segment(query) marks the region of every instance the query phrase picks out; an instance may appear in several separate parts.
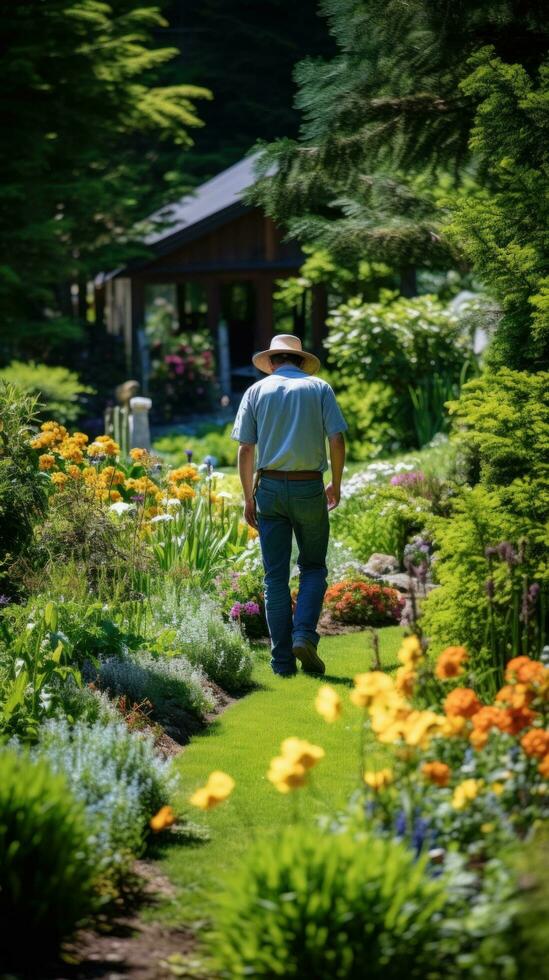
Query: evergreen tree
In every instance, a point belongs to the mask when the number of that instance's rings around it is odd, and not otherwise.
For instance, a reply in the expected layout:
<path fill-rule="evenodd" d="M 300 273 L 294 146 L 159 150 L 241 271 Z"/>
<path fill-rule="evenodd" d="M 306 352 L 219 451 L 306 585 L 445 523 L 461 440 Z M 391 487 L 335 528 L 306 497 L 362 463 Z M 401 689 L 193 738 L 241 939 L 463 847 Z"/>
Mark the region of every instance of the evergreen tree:
<path fill-rule="evenodd" d="M 456 190 L 482 196 L 481 186 L 488 192 L 495 177 L 479 142 L 469 143 L 478 103 L 476 92 L 465 83 L 473 69 L 468 60 L 490 43 L 495 56 L 503 60 L 520 58 L 525 76 L 534 79 L 546 51 L 544 7 L 541 3 L 500 0 L 481 5 L 469 0 L 450 5 L 439 0 L 324 0 L 321 6 L 340 51 L 331 61 L 305 61 L 295 70 L 299 88 L 297 103 L 303 116 L 300 140 L 281 140 L 266 148 L 259 173 L 261 179 L 254 196 L 275 218 L 286 223 L 290 234 L 326 248 L 346 261 L 354 254 L 400 267 L 405 282 L 413 265 L 438 266 L 455 262 L 462 243 L 460 236 L 446 233 L 445 223 Z"/>
<path fill-rule="evenodd" d="M 0 164 L 4 202 L 0 222 L 0 298 L 3 314 L 2 330 L 5 354 L 15 339 L 53 337 L 58 326 L 66 337 L 66 322 L 56 316 L 71 309 L 66 284 L 84 279 L 102 267 L 111 268 L 141 249 L 138 220 L 189 186 L 180 169 L 182 154 L 191 144 L 189 129 L 200 125 L 193 103 L 210 94 L 205 89 L 186 84 L 158 85 L 159 71 L 178 51 L 155 45 L 151 31 L 165 23 L 157 7 L 144 5 L 137 0 L 49 0 L 45 3 L 21 0 L 1 3 L 4 48 L 0 68 L 0 87 L 3 110 L 4 143 Z M 152 170 L 161 177 L 151 181 Z"/>

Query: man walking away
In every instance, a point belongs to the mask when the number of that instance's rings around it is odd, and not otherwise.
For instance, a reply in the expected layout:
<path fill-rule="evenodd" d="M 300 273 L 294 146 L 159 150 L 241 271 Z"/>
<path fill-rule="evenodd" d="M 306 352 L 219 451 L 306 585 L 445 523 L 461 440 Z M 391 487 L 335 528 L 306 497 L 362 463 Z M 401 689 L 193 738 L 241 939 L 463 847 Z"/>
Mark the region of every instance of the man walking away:
<path fill-rule="evenodd" d="M 305 672 L 323 674 L 326 666 L 317 653 L 319 637 L 317 627 L 326 588 L 327 573 L 326 558 L 329 534 L 328 511 L 338 506 L 345 455 L 344 432 L 347 426 L 330 385 L 313 376 L 321 366 L 318 357 L 302 350 L 301 340 L 293 335 L 278 335 L 273 338 L 270 348 L 253 356 L 253 364 L 268 376 L 251 386 L 243 396 L 232 432 L 232 438 L 239 442 L 238 464 L 245 500 L 244 517 L 250 526 L 258 528 L 264 566 L 266 615 L 271 639 L 272 670 L 282 677 L 296 674 L 296 657 Z M 299 591 L 293 617 L 289 586 L 292 533 L 298 544 Z M 322 473 L 327 469 L 326 436 L 329 442 L 332 478 L 325 490 Z M 257 471 L 254 485 L 254 458 L 257 445 Z"/>

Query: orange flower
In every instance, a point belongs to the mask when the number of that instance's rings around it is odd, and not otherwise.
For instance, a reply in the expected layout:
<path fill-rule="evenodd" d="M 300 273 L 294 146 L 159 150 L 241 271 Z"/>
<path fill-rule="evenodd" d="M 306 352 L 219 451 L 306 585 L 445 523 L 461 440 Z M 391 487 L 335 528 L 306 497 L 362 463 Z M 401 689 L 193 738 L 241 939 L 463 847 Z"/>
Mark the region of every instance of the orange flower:
<path fill-rule="evenodd" d="M 505 709 L 492 706 L 481 706 L 480 710 L 476 712 L 472 719 L 473 727 L 477 732 L 488 733 L 492 728 L 496 728 L 504 732 L 510 732 L 512 725 L 512 719 L 509 711 Z"/>
<path fill-rule="evenodd" d="M 39 460 L 39 469 L 43 471 L 49 470 L 55 467 L 56 463 L 54 456 L 48 453 L 40 455 Z"/>
<path fill-rule="evenodd" d="M 450 716 L 459 716 L 471 718 L 483 707 L 474 691 L 469 688 L 456 688 L 447 695 L 444 704 L 445 713 Z"/>
<path fill-rule="evenodd" d="M 510 660 L 507 665 L 505 673 L 505 679 L 509 682 L 516 681 L 521 683 L 528 684 L 543 680 L 546 668 L 539 661 L 535 661 L 526 656 L 520 656 Z"/>
<path fill-rule="evenodd" d="M 463 664 L 468 658 L 468 653 L 464 647 L 456 646 L 451 646 L 443 650 L 438 659 L 435 669 L 435 674 L 440 680 L 444 680 L 458 676 L 463 673 Z"/>
<path fill-rule="evenodd" d="M 526 755 L 541 758 L 549 754 L 549 731 L 535 728 L 527 732 L 521 739 L 521 745 Z"/>
<path fill-rule="evenodd" d="M 534 721 L 537 713 L 526 707 L 524 708 L 513 708 L 507 709 L 507 713 L 509 716 L 509 733 L 513 735 L 517 734 L 525 728 L 529 727 Z"/>
<path fill-rule="evenodd" d="M 171 826 L 175 821 L 175 815 L 172 806 L 164 806 L 149 820 L 149 825 L 154 832 L 159 832 Z"/>
<path fill-rule="evenodd" d="M 496 696 L 496 702 L 502 702 L 513 708 L 523 708 L 528 705 L 532 698 L 532 691 L 524 684 L 520 684 L 507 685 L 502 688 Z"/>
<path fill-rule="evenodd" d="M 446 787 L 450 781 L 451 772 L 450 768 L 447 764 L 437 761 L 430 762 L 424 763 L 421 770 L 424 777 L 431 782 L 440 787 Z"/>
<path fill-rule="evenodd" d="M 546 754 L 538 766 L 538 770 L 543 778 L 549 779 L 549 754 Z"/>
<path fill-rule="evenodd" d="M 488 733 L 477 729 L 474 729 L 471 733 L 469 739 L 470 742 L 473 747 L 478 750 L 482 749 L 486 744 L 488 740 Z"/>

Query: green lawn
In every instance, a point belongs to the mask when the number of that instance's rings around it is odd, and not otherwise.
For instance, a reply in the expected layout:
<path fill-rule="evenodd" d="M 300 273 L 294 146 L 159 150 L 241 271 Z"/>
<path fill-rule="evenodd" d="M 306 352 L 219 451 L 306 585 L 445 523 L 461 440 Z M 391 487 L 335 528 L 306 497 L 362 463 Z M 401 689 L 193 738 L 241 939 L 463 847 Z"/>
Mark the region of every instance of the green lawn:
<path fill-rule="evenodd" d="M 316 713 L 313 702 L 320 680 L 302 674 L 290 679 L 277 679 L 270 670 L 265 647 L 256 649 L 255 689 L 232 706 L 203 734 L 196 736 L 176 761 L 181 777 L 181 806 L 194 822 L 207 828 L 211 838 L 205 842 L 179 840 L 170 833 L 158 839 L 152 854 L 159 860 L 159 869 L 169 877 L 178 890 L 178 898 L 164 903 L 152 913 L 180 923 L 207 919 L 212 895 L 218 891 L 220 880 L 236 866 L 255 835 L 276 835 L 281 827 L 292 818 L 296 803 L 303 818 L 307 819 L 342 804 L 357 784 L 358 764 L 358 723 L 361 713 L 347 699 L 354 674 L 371 668 L 372 656 L 369 633 L 358 633 L 322 639 L 321 651 L 327 665 L 326 681 L 337 687 L 345 702 L 341 720 L 329 725 Z M 299 736 L 324 747 L 326 755 L 314 771 L 314 796 L 308 788 L 299 790 L 290 797 L 280 794 L 265 777 L 271 757 L 278 754 L 280 742 L 288 736 Z M 189 796 L 215 768 L 225 771 L 235 779 L 236 787 L 230 799 L 207 813 L 192 809 L 187 802 Z M 382 661 L 387 668 L 396 667 L 396 653 L 404 631 L 399 627 L 389 627 L 380 631 Z M 375 767 L 383 762 L 383 754 L 372 742 L 368 761 Z"/>

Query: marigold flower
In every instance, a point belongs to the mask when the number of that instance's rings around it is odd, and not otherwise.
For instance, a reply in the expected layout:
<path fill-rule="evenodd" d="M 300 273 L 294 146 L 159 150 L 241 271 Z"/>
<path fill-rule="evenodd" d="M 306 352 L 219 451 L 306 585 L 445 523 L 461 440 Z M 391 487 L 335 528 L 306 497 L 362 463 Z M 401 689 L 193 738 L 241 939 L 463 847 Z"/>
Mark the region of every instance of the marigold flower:
<path fill-rule="evenodd" d="M 389 768 L 385 768 L 377 771 L 369 771 L 364 774 L 364 782 L 372 789 L 376 792 L 381 791 L 389 786 L 393 781 L 393 771 Z"/>
<path fill-rule="evenodd" d="M 482 706 L 474 715 L 472 721 L 473 726 L 476 731 L 487 733 L 493 728 L 499 729 L 500 731 L 509 732 L 511 725 L 511 718 L 509 712 L 505 709 L 493 706 Z"/>
<path fill-rule="evenodd" d="M 482 707 L 481 703 L 472 689 L 468 688 L 456 688 L 448 694 L 444 702 L 444 710 L 447 715 L 455 715 L 469 718 L 474 716 Z"/>
<path fill-rule="evenodd" d="M 132 460 L 137 463 L 142 463 L 146 461 L 149 455 L 146 449 L 136 447 L 136 448 L 131 449 L 129 454 Z"/>
<path fill-rule="evenodd" d="M 342 702 L 340 696 L 330 685 L 322 685 L 319 689 L 315 701 L 315 706 L 316 710 L 327 722 L 331 723 L 337 720 L 341 716 Z"/>
<path fill-rule="evenodd" d="M 450 646 L 443 650 L 438 658 L 435 670 L 435 675 L 441 680 L 446 680 L 458 676 L 463 673 L 463 664 L 468 658 L 467 650 L 461 646 Z"/>
<path fill-rule="evenodd" d="M 293 764 L 300 765 L 307 769 L 309 769 L 316 765 L 325 755 L 324 749 L 309 742 L 295 737 L 284 739 L 281 745 L 281 754 L 283 758 L 287 759 Z"/>
<path fill-rule="evenodd" d="M 159 832 L 171 826 L 175 821 L 175 814 L 173 808 L 170 806 L 164 806 L 149 820 L 149 825 L 154 832 Z"/>
<path fill-rule="evenodd" d="M 437 761 L 427 762 L 422 765 L 421 772 L 426 779 L 436 785 L 442 787 L 446 787 L 450 781 L 451 773 L 451 769 L 447 764 Z"/>
<path fill-rule="evenodd" d="M 544 779 L 549 779 L 549 754 L 547 754 L 542 760 L 538 766 L 538 770 L 541 775 Z"/>
<path fill-rule="evenodd" d="M 196 492 L 187 484 L 183 484 L 174 489 L 175 496 L 179 500 L 188 500 L 192 499 L 196 496 Z"/>
<path fill-rule="evenodd" d="M 520 656 L 510 660 L 507 665 L 505 673 L 505 679 L 509 682 L 515 681 L 520 683 L 529 684 L 543 680 L 546 669 L 541 662 L 533 660 L 526 656 Z"/>
<path fill-rule="evenodd" d="M 420 641 L 416 634 L 405 638 L 402 643 L 397 655 L 400 662 L 404 665 L 410 668 L 417 666 L 424 659 L 424 651 Z"/>
<path fill-rule="evenodd" d="M 453 794 L 452 801 L 452 805 L 454 809 L 459 810 L 465 809 L 468 805 L 471 802 L 477 797 L 481 790 L 483 785 L 483 781 L 475 779 L 466 779 L 456 787 Z"/>
<path fill-rule="evenodd" d="M 79 480 L 83 479 L 83 472 L 76 464 L 72 464 L 67 467 L 67 473 L 71 478 L 75 480 Z"/>
<path fill-rule="evenodd" d="M 417 674 L 406 666 L 402 666 L 397 669 L 395 680 L 395 687 L 399 694 L 405 697 L 411 697 L 413 693 L 415 684 L 417 678 Z"/>
<path fill-rule="evenodd" d="M 124 472 L 112 466 L 106 466 L 101 472 L 102 478 L 106 486 L 120 486 L 125 484 L 126 477 Z"/>
<path fill-rule="evenodd" d="M 466 717 L 455 715 L 451 715 L 446 717 L 441 727 L 441 735 L 446 738 L 452 738 L 466 735 L 468 724 Z"/>
<path fill-rule="evenodd" d="M 489 737 L 487 732 L 475 729 L 470 733 L 469 740 L 472 746 L 477 750 L 483 749 L 487 742 Z"/>
<path fill-rule="evenodd" d="M 258 536 L 258 532 L 256 529 L 249 525 L 247 525 L 247 532 L 248 540 L 253 540 L 257 538 Z"/>
<path fill-rule="evenodd" d="M 210 809 L 227 799 L 234 788 L 235 784 L 234 780 L 228 775 L 221 771 L 214 771 L 210 775 L 205 786 L 198 789 L 190 798 L 190 803 L 205 811 Z"/>
<path fill-rule="evenodd" d="M 526 755 L 534 757 L 542 758 L 549 753 L 549 731 L 537 728 L 533 728 L 521 737 L 520 743 Z"/>
<path fill-rule="evenodd" d="M 526 684 L 518 683 L 513 685 L 510 684 L 503 687 L 498 693 L 495 698 L 496 702 L 501 702 L 513 708 L 521 709 L 528 706 L 534 694 Z"/>
<path fill-rule="evenodd" d="M 61 472 L 54 472 L 51 476 L 51 480 L 59 489 L 63 489 L 68 481 L 69 477 L 65 473 Z"/>
<path fill-rule="evenodd" d="M 168 473 L 168 481 L 173 482 L 189 481 L 194 482 L 200 480 L 200 475 L 194 465 L 189 464 L 178 468 Z"/>
<path fill-rule="evenodd" d="M 42 454 L 39 458 L 39 470 L 46 471 L 51 469 L 56 466 L 56 461 L 54 456 L 50 454 Z"/>

